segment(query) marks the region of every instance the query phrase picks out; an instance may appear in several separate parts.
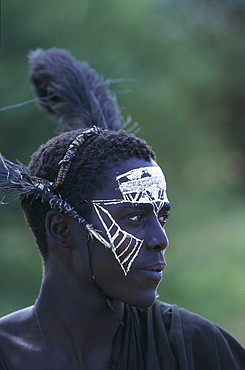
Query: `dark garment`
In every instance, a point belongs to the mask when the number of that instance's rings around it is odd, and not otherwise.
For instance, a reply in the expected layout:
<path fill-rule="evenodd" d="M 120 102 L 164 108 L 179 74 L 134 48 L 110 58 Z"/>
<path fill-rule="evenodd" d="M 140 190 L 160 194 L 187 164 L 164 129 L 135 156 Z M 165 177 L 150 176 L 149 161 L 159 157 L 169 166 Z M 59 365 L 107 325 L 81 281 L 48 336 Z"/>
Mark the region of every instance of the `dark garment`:
<path fill-rule="evenodd" d="M 153 306 L 146 310 L 143 310 L 125 305 L 125 326 L 119 328 L 114 340 L 112 351 L 112 358 L 109 366 L 109 370 L 210 370 L 245 370 L 245 350 L 236 340 L 223 330 L 204 318 L 183 309 L 179 309 L 176 305 L 169 305 L 157 301 Z"/>
<path fill-rule="evenodd" d="M 120 326 L 114 338 L 110 362 L 107 370 L 220 370 L 245 370 L 245 351 L 239 343 L 227 333 L 209 321 L 195 314 L 189 312 L 174 305 L 170 305 L 157 301 L 153 306 L 147 309 L 138 309 L 125 304 L 124 326 Z M 13 350 L 9 342 L 6 350 L 6 339 L 0 335 L 0 370 L 16 370 L 25 368 L 24 359 L 20 367 L 11 365 L 11 358 L 13 355 Z M 32 366 L 31 370 L 41 369 L 48 370 L 48 366 L 42 365 L 38 362 L 35 367 Z M 45 363 L 45 353 L 42 353 L 41 358 Z M 72 368 L 66 369 L 59 370 L 73 370 Z"/>
<path fill-rule="evenodd" d="M 15 370 L 8 361 L 5 355 L 5 353 L 4 355 L 0 349 L 0 370 Z M 11 358 L 11 355 L 7 356 Z"/>

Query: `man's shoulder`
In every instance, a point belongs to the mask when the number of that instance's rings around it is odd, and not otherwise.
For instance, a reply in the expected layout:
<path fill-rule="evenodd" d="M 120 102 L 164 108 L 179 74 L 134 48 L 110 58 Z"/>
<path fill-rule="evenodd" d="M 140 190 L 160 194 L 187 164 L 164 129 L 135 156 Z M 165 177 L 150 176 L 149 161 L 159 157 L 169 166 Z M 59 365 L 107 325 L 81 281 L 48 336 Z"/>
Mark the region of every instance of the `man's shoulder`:
<path fill-rule="evenodd" d="M 164 302 L 156 301 L 155 303 L 156 309 L 164 322 L 169 322 L 171 326 L 171 332 L 182 332 L 184 336 L 188 337 L 193 336 L 193 337 L 197 336 L 200 337 L 205 336 L 230 335 L 221 328 L 211 321 L 203 317 L 198 314 L 194 313 L 183 308 L 181 308 L 174 304 L 169 304 Z"/>
<path fill-rule="evenodd" d="M 171 320 L 172 325 L 181 326 L 183 330 L 189 330 L 187 331 L 193 330 L 206 328 L 212 331 L 218 328 L 214 323 L 198 314 L 194 313 L 183 308 L 181 308 L 174 304 L 170 304 L 156 300 L 155 304 L 156 310 L 158 310 L 163 320 Z"/>
<path fill-rule="evenodd" d="M 213 357 L 213 361 L 218 355 L 219 361 L 230 363 L 245 363 L 245 350 L 231 335 L 214 323 L 197 314 L 182 308 L 180 308 L 176 305 L 171 305 L 157 301 L 154 308 L 158 313 L 165 327 L 168 326 L 169 330 L 168 335 L 169 340 L 172 346 L 177 348 L 184 347 L 187 354 L 187 356 L 198 356 L 202 359 L 203 358 Z M 240 367 L 234 367 L 235 370 Z M 203 351 L 199 351 L 201 347 Z"/>
<path fill-rule="evenodd" d="M 0 351 L 4 352 L 16 349 L 26 345 L 29 340 L 29 334 L 32 329 L 34 324 L 33 313 L 33 307 L 29 307 L 12 313 L 5 316 L 0 319 Z"/>
<path fill-rule="evenodd" d="M 3 336 L 8 336 L 12 334 L 17 334 L 18 332 L 29 324 L 33 317 L 33 306 L 28 307 L 9 314 L 0 318 L 0 338 Z"/>
<path fill-rule="evenodd" d="M 37 330 L 37 324 L 35 318 L 35 312 L 33 306 L 31 306 L 12 313 L 5 316 L 0 319 L 0 368 L 7 369 L 14 369 L 18 367 L 19 369 L 28 368 L 24 365 L 22 366 L 21 364 L 28 364 L 29 355 L 30 353 L 35 355 L 39 350 L 39 348 L 35 340 L 35 333 Z"/>

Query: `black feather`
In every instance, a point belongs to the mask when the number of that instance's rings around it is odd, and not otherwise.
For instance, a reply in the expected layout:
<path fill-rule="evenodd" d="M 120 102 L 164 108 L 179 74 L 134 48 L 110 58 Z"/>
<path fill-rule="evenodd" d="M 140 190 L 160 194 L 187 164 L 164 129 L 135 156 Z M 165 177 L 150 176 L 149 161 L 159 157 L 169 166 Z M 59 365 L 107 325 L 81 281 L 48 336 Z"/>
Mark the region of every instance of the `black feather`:
<path fill-rule="evenodd" d="M 20 194 L 29 193 L 35 191 L 40 192 L 40 187 L 38 187 L 39 183 L 36 178 L 32 177 L 27 169 L 23 164 L 19 163 L 20 164 L 15 164 L 8 160 L 0 154 L 0 191 L 3 193 L 4 197 L 11 192 L 15 190 Z"/>
<path fill-rule="evenodd" d="M 108 84 L 99 77 L 96 72 L 89 67 L 87 63 L 83 62 L 77 62 L 66 50 L 60 49 L 52 48 L 47 50 L 37 49 L 29 54 L 29 61 L 31 69 L 30 79 L 39 97 L 48 97 L 45 101 L 38 103 L 47 111 L 51 117 L 57 121 L 62 129 L 67 130 L 82 128 L 88 128 L 94 125 L 103 128 L 113 130 L 119 130 L 122 124 L 119 109 L 115 97 L 109 91 Z"/>
<path fill-rule="evenodd" d="M 16 164 L 11 162 L 0 154 L 0 190 L 5 196 L 9 193 L 14 190 L 16 190 L 20 193 L 33 190 L 35 187 L 31 177 L 26 167 L 22 163 Z"/>

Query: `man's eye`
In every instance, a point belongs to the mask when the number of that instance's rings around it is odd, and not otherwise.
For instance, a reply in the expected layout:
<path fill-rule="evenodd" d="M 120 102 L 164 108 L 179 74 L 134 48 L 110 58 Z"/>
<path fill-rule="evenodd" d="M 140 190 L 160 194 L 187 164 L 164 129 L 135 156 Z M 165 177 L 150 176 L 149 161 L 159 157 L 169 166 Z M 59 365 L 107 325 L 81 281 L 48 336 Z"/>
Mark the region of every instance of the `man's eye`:
<path fill-rule="evenodd" d="M 142 221 L 142 215 L 141 214 L 138 214 L 130 216 L 127 218 L 131 221 L 139 221 L 137 222 Z"/>
<path fill-rule="evenodd" d="M 166 224 L 169 217 L 169 214 L 165 214 L 163 215 L 159 215 L 158 217 L 159 221 L 163 227 L 165 224 Z"/>

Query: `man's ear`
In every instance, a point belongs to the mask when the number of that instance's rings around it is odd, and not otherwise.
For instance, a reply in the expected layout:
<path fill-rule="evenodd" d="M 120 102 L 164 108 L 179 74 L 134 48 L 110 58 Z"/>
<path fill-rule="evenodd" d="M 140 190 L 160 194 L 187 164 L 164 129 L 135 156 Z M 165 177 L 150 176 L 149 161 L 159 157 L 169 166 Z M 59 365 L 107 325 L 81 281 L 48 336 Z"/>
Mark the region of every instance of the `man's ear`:
<path fill-rule="evenodd" d="M 69 242 L 72 232 L 72 226 L 73 220 L 68 216 L 59 212 L 60 211 L 54 210 L 49 210 L 46 216 L 45 223 L 45 224 L 47 236 L 53 243 L 64 248 L 69 248 L 70 243 Z"/>

